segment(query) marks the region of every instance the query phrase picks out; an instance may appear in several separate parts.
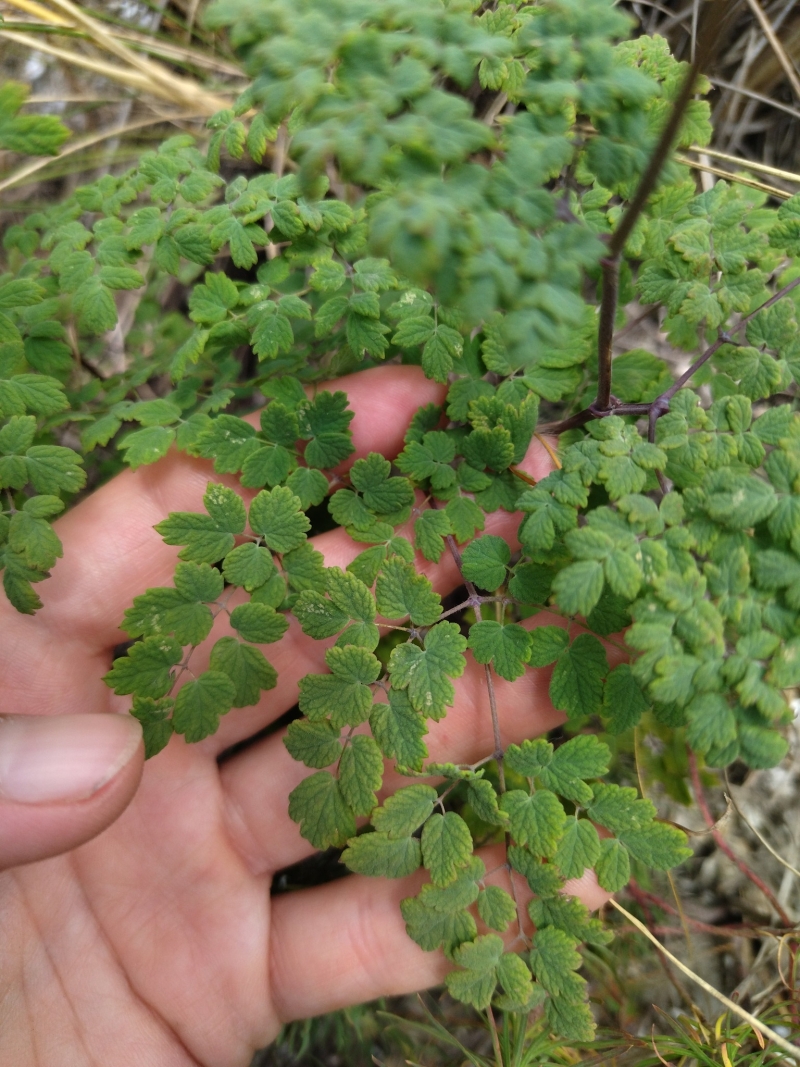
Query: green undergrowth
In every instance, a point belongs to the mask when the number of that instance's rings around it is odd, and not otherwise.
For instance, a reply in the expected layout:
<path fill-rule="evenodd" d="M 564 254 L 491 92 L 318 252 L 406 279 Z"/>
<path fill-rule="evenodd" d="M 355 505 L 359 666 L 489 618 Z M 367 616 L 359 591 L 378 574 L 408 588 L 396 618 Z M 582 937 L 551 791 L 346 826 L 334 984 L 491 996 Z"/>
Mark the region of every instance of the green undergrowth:
<path fill-rule="evenodd" d="M 150 758 L 178 734 L 192 743 L 210 735 L 228 710 L 256 704 L 278 680 L 268 653 L 295 618 L 309 639 L 337 639 L 325 654 L 326 672 L 305 676 L 285 746 L 310 772 L 289 797 L 289 811 L 314 849 L 339 848 L 350 871 L 399 878 L 424 868 L 427 882 L 401 905 L 408 932 L 426 950 L 443 949 L 453 964 L 446 988 L 461 1003 L 519 1022 L 535 1011 L 543 1038 L 590 1043 L 595 1031 L 579 949 L 607 946 L 612 932 L 563 887 L 591 867 L 605 890 L 621 890 L 633 871 L 667 870 L 690 855 L 685 836 L 637 792 L 628 743 L 636 726 L 658 733 L 671 753 L 691 748 L 709 766 L 773 767 L 786 754 L 787 689 L 800 683 L 800 418 L 797 414 L 800 196 L 770 207 L 763 194 L 733 181 L 699 193 L 690 170 L 667 157 L 643 209 L 631 203 L 671 115 L 682 116 L 673 145 L 707 144 L 711 132 L 702 76 L 679 104 L 688 72 L 659 37 L 628 40 L 629 19 L 605 0 L 507 4 L 408 0 L 217 0 L 206 12 L 206 28 L 226 32 L 254 80 L 233 108 L 212 117 L 204 144 L 182 134 L 6 229 L 0 292 L 0 535 L 5 595 L 21 613 L 39 609 L 37 590 L 63 552 L 51 520 L 83 490 L 121 468 L 152 464 L 176 448 L 255 491 L 249 504 L 210 475 L 202 513 L 171 513 L 156 528 L 181 553 L 173 584 L 138 595 L 121 623 L 133 642 L 105 678 L 142 722 Z M 444 404 L 419 408 L 397 458 L 371 453 L 340 473 L 353 452 L 347 395 L 313 385 L 388 360 L 415 365 L 448 388 Z M 486 705 L 497 743 L 475 763 L 429 761 L 425 735 L 447 715 L 469 660 L 485 667 Z M 549 698 L 568 721 L 565 734 L 505 743 L 496 688 L 550 667 Z M 637 348 L 612 358 L 609 339 L 630 301 L 663 307 L 663 331 L 690 368 L 680 380 L 656 354 Z M 56 151 L 67 134 L 56 120 L 23 114 L 24 90 L 12 83 L 0 92 L 0 147 L 33 154 Z M 309 537 L 323 523 L 343 528 L 360 547 L 348 568 L 327 567 Z M 124 292 L 140 294 L 123 369 L 108 364 L 108 339 Z M 420 568 L 451 556 L 460 567 L 462 599 L 447 607 Z M 536 483 L 522 462 L 540 431 L 560 432 L 552 472 Z M 223 611 L 230 631 L 212 645 L 208 669 L 193 674 L 190 659 Z M 484 532 L 488 513 L 518 513 L 517 542 Z M 188 292 L 185 308 L 162 315 L 159 300 L 175 281 Z M 668 788 L 682 796 L 685 757 L 663 763 Z M 490 842 L 504 850 L 500 868 L 489 871 L 475 849 Z M 409 781 L 378 801 L 387 766 Z M 523 906 L 513 888 L 526 881 L 535 899 Z"/>

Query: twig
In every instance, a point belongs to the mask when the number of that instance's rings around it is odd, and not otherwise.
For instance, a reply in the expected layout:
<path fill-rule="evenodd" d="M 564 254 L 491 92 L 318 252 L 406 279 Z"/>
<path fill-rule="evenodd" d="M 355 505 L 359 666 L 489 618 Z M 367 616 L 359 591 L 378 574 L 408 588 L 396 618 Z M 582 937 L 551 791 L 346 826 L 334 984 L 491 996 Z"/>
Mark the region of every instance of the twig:
<path fill-rule="evenodd" d="M 794 924 L 769 886 L 741 859 L 734 852 L 718 829 L 708 806 L 700 777 L 695 754 L 687 748 L 688 762 L 691 780 L 697 803 L 717 846 L 738 868 L 765 896 L 785 926 L 791 928 Z"/>
<path fill-rule="evenodd" d="M 503 751 L 499 725 L 499 718 L 493 679 L 488 663 L 485 668 L 492 722 L 495 751 L 492 756 L 497 761 L 500 791 L 505 793 L 505 782 L 503 766 Z M 453 536 L 447 534 L 446 539 L 448 547 L 457 566 L 470 598 L 460 607 L 473 606 L 478 610 L 482 603 L 488 602 L 486 598 L 482 598 L 478 593 L 475 585 L 463 576 L 462 557 Z M 504 598 L 489 598 L 493 602 L 502 602 Z"/>
<path fill-rule="evenodd" d="M 538 427 L 537 433 L 559 434 L 571 429 L 583 426 L 593 420 L 611 415 L 628 416 L 649 416 L 651 434 L 656 420 L 669 411 L 669 403 L 674 396 L 711 357 L 726 343 L 732 343 L 732 338 L 749 324 L 758 314 L 772 306 L 800 285 L 800 276 L 784 286 L 767 300 L 739 321 L 732 329 L 721 334 L 691 365 L 671 387 L 650 403 L 630 404 L 615 402 L 613 396 L 608 410 L 599 412 L 594 404 L 565 419 Z"/>
<path fill-rule="evenodd" d="M 773 931 L 761 926 L 752 926 L 744 923 L 738 924 L 717 925 L 706 923 L 687 915 L 681 916 L 678 908 L 662 898 L 648 891 L 643 890 L 632 878 L 626 887 L 631 896 L 640 904 L 650 903 L 660 910 L 684 920 L 690 926 L 696 930 L 717 936 L 738 937 L 753 940 L 760 940 L 767 934 L 773 935 Z"/>
<path fill-rule="evenodd" d="M 789 871 L 800 879 L 800 872 L 779 854 L 751 823 L 744 815 L 733 796 L 732 791 L 729 793 L 724 793 L 726 800 L 730 802 L 739 817 L 751 831 L 762 845 Z M 730 789 L 726 770 L 726 783 Z"/>
<path fill-rule="evenodd" d="M 503 763 L 504 751 L 502 746 L 496 697 L 490 664 L 485 664 L 485 673 L 489 698 L 495 749 L 494 756 L 498 767 L 499 789 L 502 794 L 506 790 Z"/>
<path fill-rule="evenodd" d="M 800 1048 L 788 1041 L 754 1016 L 742 1008 L 708 983 L 667 950 L 639 919 L 612 898 L 608 902 L 640 931 L 643 935 L 683 973 L 710 995 L 716 999 L 735 1015 L 747 1022 L 756 1030 L 790 1055 L 794 1059 L 800 1062 Z"/>
<path fill-rule="evenodd" d="M 447 610 L 440 614 L 437 621 L 441 621 L 446 618 L 466 608 L 475 606 L 473 601 L 469 599 Z M 504 604 L 514 602 L 504 596 L 487 596 L 478 598 L 481 603 L 499 603 Z"/>

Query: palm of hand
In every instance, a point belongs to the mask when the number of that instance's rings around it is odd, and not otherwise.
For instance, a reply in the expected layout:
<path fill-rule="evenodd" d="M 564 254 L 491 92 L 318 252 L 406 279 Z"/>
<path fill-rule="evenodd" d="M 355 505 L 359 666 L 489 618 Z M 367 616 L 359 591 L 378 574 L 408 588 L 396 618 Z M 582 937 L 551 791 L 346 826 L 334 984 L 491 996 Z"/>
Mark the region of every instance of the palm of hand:
<path fill-rule="evenodd" d="M 295 703 L 299 677 L 323 669 L 326 642 L 311 642 L 293 625 L 282 641 L 268 650 L 280 682 L 257 706 L 230 712 L 217 735 L 191 747 L 178 738 L 146 766 L 137 794 L 123 815 L 97 838 L 69 853 L 0 874 L 0 922 L 4 947 L 0 964 L 0 1001 L 6 1021 L 0 1028 L 0 1064 L 28 1064 L 247 1065 L 254 1049 L 273 1039 L 281 1022 L 382 995 L 420 988 L 439 980 L 448 967 L 438 954 L 423 953 L 406 935 L 397 904 L 415 888 L 418 877 L 391 883 L 354 877 L 301 893 L 269 898 L 272 874 L 311 852 L 286 813 L 286 795 L 308 771 L 291 760 L 277 734 L 264 738 L 220 765 L 219 753 L 261 730 Z M 162 544 L 151 527 L 170 511 L 199 509 L 210 466 L 175 455 L 152 468 L 124 474 L 72 511 L 59 525 L 66 557 L 42 589 L 46 607 L 34 618 L 20 617 L 4 605 L 0 666 L 10 711 L 38 714 L 118 711 L 120 704 L 103 683 L 124 607 L 148 586 L 169 584 L 176 553 Z M 412 369 L 386 368 L 336 383 L 348 391 L 357 414 L 353 427 L 358 455 L 374 450 L 396 455 L 415 407 L 440 397 L 441 390 Z M 492 750 L 491 726 L 477 669 L 459 681 L 455 709 L 428 737 L 432 758 L 477 759 Z M 529 671 L 517 683 L 500 683 L 498 694 L 508 741 L 546 730 L 561 719 L 548 702 L 546 673 Z M 316 538 L 328 564 L 346 565 L 359 549 L 339 530 Z M 459 583 L 453 562 L 445 558 L 427 571 L 443 593 Z M 512 537 L 516 520 L 499 512 L 487 521 L 487 529 Z M 527 469 L 538 477 L 547 470 L 547 457 L 538 449 L 528 457 Z M 208 645 L 226 630 L 220 617 Z"/>

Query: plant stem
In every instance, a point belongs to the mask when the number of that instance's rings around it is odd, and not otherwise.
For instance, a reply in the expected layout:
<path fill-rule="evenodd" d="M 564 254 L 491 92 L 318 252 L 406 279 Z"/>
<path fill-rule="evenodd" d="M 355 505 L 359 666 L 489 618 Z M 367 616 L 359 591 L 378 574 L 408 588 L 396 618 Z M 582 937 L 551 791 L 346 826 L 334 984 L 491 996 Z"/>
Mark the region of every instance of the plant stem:
<path fill-rule="evenodd" d="M 491 712 L 494 744 L 495 748 L 494 756 L 498 766 L 499 790 L 503 794 L 506 790 L 503 762 L 504 752 L 502 744 L 495 690 L 490 666 L 487 662 L 485 672 Z"/>
<path fill-rule="evenodd" d="M 474 605 L 474 600 L 471 598 L 441 613 L 437 621 L 440 621 L 458 612 Z M 479 603 L 513 603 L 510 599 L 504 596 L 490 596 L 484 597 L 478 596 Z"/>
<path fill-rule="evenodd" d="M 671 387 L 650 403 L 620 403 L 611 398 L 608 410 L 602 411 L 596 407 L 596 403 L 562 420 L 538 427 L 537 433 L 559 434 L 585 425 L 589 422 L 609 415 L 630 416 L 647 416 L 650 424 L 650 439 L 653 440 L 655 421 L 669 411 L 669 403 L 676 393 L 686 385 L 697 371 L 726 343 L 732 343 L 733 337 L 744 329 L 758 314 L 772 306 L 800 285 L 800 276 L 786 285 L 742 319 L 729 331 L 722 333 L 691 365 Z"/>
<path fill-rule="evenodd" d="M 733 851 L 716 826 L 716 822 L 708 806 L 701 781 L 695 754 L 687 748 L 688 762 L 695 798 L 705 821 L 710 830 L 716 845 L 765 896 L 785 926 L 792 927 L 793 923 L 769 886 L 742 860 Z"/>
<path fill-rule="evenodd" d="M 487 1005 L 487 1015 L 497 1067 L 504 1067 L 502 1052 L 500 1045 L 497 1027 L 491 1005 Z"/>
<path fill-rule="evenodd" d="M 602 413 L 609 409 L 611 403 L 612 351 L 614 328 L 618 302 L 619 286 L 620 253 L 601 259 L 602 277 L 602 295 L 599 316 L 598 341 L 598 385 L 596 398 L 591 407 Z"/>
<path fill-rule="evenodd" d="M 680 970 L 709 994 L 719 1001 L 730 1011 L 747 1022 L 755 1029 L 786 1052 L 796 1061 L 800 1060 L 800 1048 L 794 1045 L 717 990 L 679 960 L 662 945 L 640 920 L 611 898 L 609 903 L 624 916 Z"/>
<path fill-rule="evenodd" d="M 619 272 L 624 246 L 656 185 L 660 174 L 669 156 L 694 89 L 699 72 L 708 51 L 707 47 L 698 49 L 680 91 L 634 195 L 619 223 L 609 240 L 608 255 L 601 260 L 602 278 L 602 293 L 599 317 L 598 342 L 598 386 L 596 398 L 591 407 L 599 413 L 608 411 L 611 404 L 612 362 L 612 347 L 619 292 Z"/>
<path fill-rule="evenodd" d="M 702 354 L 673 385 L 652 403 L 657 404 L 665 401 L 668 403 L 677 392 L 686 385 L 699 368 L 725 343 L 731 343 L 731 339 L 751 322 L 756 315 L 772 306 L 800 284 L 800 276 L 785 286 L 752 312 L 746 316 L 729 332 L 724 333 L 711 345 Z"/>
<path fill-rule="evenodd" d="M 491 715 L 495 750 L 493 754 L 498 766 L 498 774 L 500 791 L 505 793 L 505 782 L 503 766 L 503 752 L 495 690 L 490 667 L 487 663 L 485 668 Z M 453 536 L 447 534 L 446 539 L 448 547 L 461 575 L 470 598 L 462 607 L 469 605 L 478 609 L 483 602 L 502 600 L 504 598 L 483 598 L 477 592 L 475 585 L 463 577 L 462 557 Z"/>
<path fill-rule="evenodd" d="M 679 93 L 671 108 L 669 119 L 663 128 L 633 197 L 614 231 L 608 239 L 608 254 L 601 259 L 602 287 L 598 332 L 598 387 L 595 400 L 587 409 L 559 423 L 540 428 L 550 432 L 564 432 L 610 413 L 622 413 L 612 395 L 612 353 L 614 330 L 619 294 L 619 273 L 624 246 L 654 189 L 672 150 L 687 108 L 693 95 L 698 75 L 710 56 L 712 46 L 717 35 L 718 23 L 726 14 L 714 11 L 696 42 L 696 46 L 692 61 Z M 647 405 L 644 413 L 650 413 L 651 407 Z"/>

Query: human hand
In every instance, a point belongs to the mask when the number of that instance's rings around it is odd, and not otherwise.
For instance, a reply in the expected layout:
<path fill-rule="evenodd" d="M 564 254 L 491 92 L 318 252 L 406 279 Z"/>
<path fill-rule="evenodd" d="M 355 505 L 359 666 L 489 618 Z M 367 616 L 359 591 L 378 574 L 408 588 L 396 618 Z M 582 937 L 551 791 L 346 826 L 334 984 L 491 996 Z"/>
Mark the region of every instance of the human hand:
<path fill-rule="evenodd" d="M 294 621 L 281 642 L 269 649 L 279 682 L 256 706 L 230 711 L 217 734 L 194 746 L 177 737 L 144 768 L 139 724 L 128 716 L 104 714 L 125 708 L 101 680 L 123 635 L 117 627 L 132 598 L 151 586 L 170 584 L 177 554 L 151 528 L 171 511 L 200 509 L 207 481 L 219 479 L 207 463 L 175 454 L 153 466 L 124 473 L 76 507 L 57 524 L 66 556 L 42 588 L 44 607 L 36 617 L 19 616 L 4 600 L 0 607 L 0 667 L 9 718 L 0 721 L 0 869 L 0 1010 L 0 1066 L 62 1065 L 116 1067 L 248 1064 L 254 1050 L 270 1041 L 284 1021 L 434 984 L 449 970 L 443 955 L 424 952 L 407 937 L 398 904 L 418 888 L 419 876 L 392 882 L 355 876 L 313 889 L 269 898 L 272 875 L 312 852 L 287 814 L 287 794 L 308 771 L 290 758 L 277 732 L 219 764 L 222 751 L 251 737 L 295 704 L 299 678 L 325 669 L 326 642 L 306 639 Z M 445 392 L 414 368 L 388 367 L 357 374 L 334 383 L 350 395 L 356 458 L 372 450 L 395 456 L 414 410 Z M 430 724 L 430 757 L 473 762 L 494 749 L 481 669 L 473 664 L 456 683 L 456 703 L 443 722 Z M 529 670 L 514 683 L 496 681 L 504 741 L 516 741 L 549 730 L 563 720 L 547 698 L 549 670 Z M 329 565 L 345 566 L 361 550 L 341 529 L 313 539 Z M 422 563 L 438 591 L 446 594 L 461 581 L 453 561 L 446 555 L 438 565 Z M 550 470 L 549 456 L 535 442 L 521 467 L 538 479 Z M 487 517 L 487 531 L 512 538 L 519 518 L 500 511 Z M 588 874 L 570 887 L 592 907 L 606 898 Z M 198 660 L 227 629 L 222 613 Z M 542 612 L 535 624 L 560 622 Z"/>

